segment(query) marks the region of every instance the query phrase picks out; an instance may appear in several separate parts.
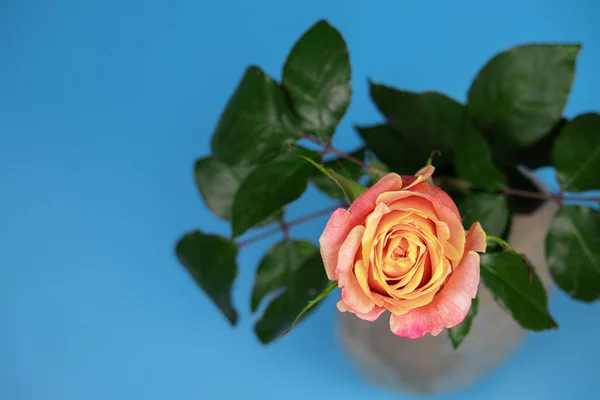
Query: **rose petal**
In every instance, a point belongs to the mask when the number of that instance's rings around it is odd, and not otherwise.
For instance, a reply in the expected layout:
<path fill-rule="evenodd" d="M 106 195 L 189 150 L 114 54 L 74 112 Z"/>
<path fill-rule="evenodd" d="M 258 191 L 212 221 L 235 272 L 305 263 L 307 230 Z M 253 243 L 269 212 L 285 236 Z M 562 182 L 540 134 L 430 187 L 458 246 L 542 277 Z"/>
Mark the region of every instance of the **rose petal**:
<path fill-rule="evenodd" d="M 353 313 L 359 318 L 367 321 L 372 322 L 378 319 L 381 314 L 386 310 L 384 307 L 379 307 L 375 306 L 371 312 L 365 314 Z M 342 312 L 354 312 L 348 308 L 343 301 L 338 301 L 337 306 L 338 310 Z"/>
<path fill-rule="evenodd" d="M 358 314 L 366 314 L 371 312 L 375 306 L 375 304 L 361 288 L 354 274 L 350 273 L 347 277 L 345 285 L 342 289 L 341 298 L 351 312 Z"/>
<path fill-rule="evenodd" d="M 486 238 L 486 234 L 479 222 L 475 222 L 471 227 L 468 232 L 466 236 L 466 241 L 465 245 L 466 251 L 472 250 L 477 252 L 484 253 L 486 252 L 487 243 Z"/>
<path fill-rule="evenodd" d="M 335 276 L 338 281 L 338 285 L 342 290 L 342 300 L 352 312 L 364 314 L 371 312 L 375 305 L 369 296 L 360 285 L 354 273 L 354 263 L 357 251 L 360 245 L 365 228 L 361 225 L 356 225 L 349 234 L 339 249 L 337 266 L 335 270 Z"/>
<path fill-rule="evenodd" d="M 410 197 L 420 197 L 430 202 L 437 217 L 448 225 L 450 236 L 448 240 L 453 247 L 458 251 L 459 255 L 458 259 L 462 259 L 464 253 L 465 243 L 465 233 L 462 221 L 454 203 L 450 197 L 442 191 L 434 186 L 426 183 L 420 183 L 407 191 L 400 191 L 384 193 L 377 198 L 376 203 L 384 203 L 388 205 L 391 210 L 401 210 L 409 205 L 414 208 L 414 200 Z M 424 205 L 418 209 L 425 209 Z M 424 212 L 431 212 L 429 209 Z"/>
<path fill-rule="evenodd" d="M 415 175 L 418 176 L 422 176 L 423 181 L 427 180 L 428 179 L 432 176 L 435 170 L 435 167 L 431 165 L 428 165 L 419 170 Z"/>
<path fill-rule="evenodd" d="M 464 257 L 457 269 L 453 272 L 446 286 L 441 290 L 437 294 L 428 305 L 414 309 L 403 315 L 391 315 L 390 320 L 390 327 L 392 332 L 398 336 L 414 339 L 422 337 L 429 331 L 435 337 L 445 328 L 451 328 L 456 326 L 464 320 L 471 306 L 471 301 L 476 295 L 479 282 L 480 264 L 479 255 L 474 251 L 469 251 Z"/>
<path fill-rule="evenodd" d="M 421 182 L 416 185 L 410 188 L 410 191 L 413 192 L 426 194 L 434 197 L 438 199 L 455 214 L 457 218 L 461 219 L 459 211 L 455 203 L 449 195 L 437 186 L 425 182 Z"/>
<path fill-rule="evenodd" d="M 383 193 L 391 191 L 397 191 L 401 189 L 402 185 L 402 179 L 398 174 L 390 173 L 383 177 L 374 185 L 359 196 L 351 205 L 348 211 L 356 217 L 361 223 L 375 207 L 375 203 L 378 196 Z"/>
<path fill-rule="evenodd" d="M 335 277 L 338 281 L 338 285 L 340 288 L 346 286 L 349 275 L 355 275 L 353 270 L 356 254 L 359 247 L 365 231 L 365 227 L 361 225 L 356 225 L 350 232 L 340 247 L 338 253 L 337 264 L 335 270 Z"/>
<path fill-rule="evenodd" d="M 354 266 L 354 275 L 358 283 L 362 290 L 371 300 L 377 306 L 383 306 L 383 300 L 382 296 L 372 289 L 375 289 L 369 283 L 369 278 L 368 269 L 361 260 L 357 260 Z"/>
<path fill-rule="evenodd" d="M 409 176 L 403 175 L 401 176 L 403 184 L 403 190 L 406 190 L 420 182 L 425 181 L 431 177 L 435 169 L 433 166 L 426 166 L 421 169 L 413 176 Z"/>
<path fill-rule="evenodd" d="M 379 204 L 367 218 L 366 217 L 364 234 L 362 237 L 362 258 L 365 265 L 369 265 L 370 258 L 373 251 L 374 237 L 380 222 L 383 216 L 390 211 L 386 204 Z"/>
<path fill-rule="evenodd" d="M 335 280 L 335 271 L 338 258 L 338 254 L 340 247 L 350 232 L 359 222 L 354 215 L 339 207 L 331 216 L 319 240 L 321 254 L 324 264 L 327 276 L 329 280 Z"/>
<path fill-rule="evenodd" d="M 407 190 L 421 182 L 423 182 L 430 178 L 433 173 L 435 167 L 431 166 L 427 166 L 419 170 L 415 175 L 415 179 L 411 180 L 411 182 L 405 181 L 403 176 L 403 184 L 404 182 L 403 190 Z"/>

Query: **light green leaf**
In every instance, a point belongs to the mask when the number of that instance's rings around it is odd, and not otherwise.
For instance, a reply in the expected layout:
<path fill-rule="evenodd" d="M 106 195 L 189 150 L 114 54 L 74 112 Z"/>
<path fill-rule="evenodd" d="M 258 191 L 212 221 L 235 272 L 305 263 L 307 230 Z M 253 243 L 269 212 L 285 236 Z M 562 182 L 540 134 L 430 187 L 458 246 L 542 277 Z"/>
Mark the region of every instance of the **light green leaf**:
<path fill-rule="evenodd" d="M 358 180 L 361 175 L 361 167 L 358 165 L 344 158 L 335 158 L 323 164 L 324 168 L 332 170 L 341 175 L 353 180 Z M 311 177 L 311 181 L 323 192 L 327 194 L 330 198 L 341 200 L 345 199 L 345 195 L 335 181 L 318 171 Z M 350 153 L 351 156 L 361 161 L 364 161 L 365 153 L 364 147 L 354 152 Z"/>
<path fill-rule="evenodd" d="M 320 164 L 306 157 L 300 156 L 303 158 L 322 172 L 334 181 L 340 188 L 346 196 L 347 200 L 351 203 L 364 192 L 367 188 L 355 181 L 337 173 L 331 169 L 327 169 Z"/>

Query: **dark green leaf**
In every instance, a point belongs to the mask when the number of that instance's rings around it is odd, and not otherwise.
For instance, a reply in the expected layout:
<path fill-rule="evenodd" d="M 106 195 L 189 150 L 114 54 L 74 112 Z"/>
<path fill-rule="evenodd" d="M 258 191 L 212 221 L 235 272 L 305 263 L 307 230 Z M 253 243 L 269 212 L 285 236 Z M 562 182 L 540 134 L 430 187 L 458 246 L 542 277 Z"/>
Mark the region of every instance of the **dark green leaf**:
<path fill-rule="evenodd" d="M 579 44 L 528 44 L 515 47 L 494 56 L 481 70 L 473 82 L 468 94 L 468 111 L 479 129 L 498 140 L 508 143 L 515 147 L 527 146 L 539 140 L 550 131 L 559 120 L 565 107 L 575 72 L 575 62 L 581 48 Z"/>
<path fill-rule="evenodd" d="M 326 169 L 330 169 L 339 174 L 347 177 L 353 180 L 358 180 L 361 174 L 361 167 L 354 163 L 344 158 L 336 158 L 323 164 Z M 319 171 L 315 171 L 317 172 L 311 177 L 311 181 L 322 191 L 332 198 L 341 200 L 345 199 L 345 194 L 336 183 L 335 181 Z M 349 155 L 361 161 L 364 161 L 365 155 L 364 147 L 358 150 Z"/>
<path fill-rule="evenodd" d="M 195 231 L 185 234 L 176 245 L 176 255 L 178 259 L 200 287 L 212 300 L 216 304 L 232 325 L 236 324 L 238 317 L 231 300 L 231 289 L 237 273 L 236 257 L 238 248 L 236 244 L 225 238 L 214 235 L 209 235 Z"/>
<path fill-rule="evenodd" d="M 313 299 L 308 302 L 302 309 L 298 315 L 295 318 L 286 332 L 281 336 L 285 336 L 294 326 L 298 322 L 314 307 L 335 289 L 338 285 L 338 281 L 332 281 Z"/>
<path fill-rule="evenodd" d="M 429 153 L 437 149 L 443 154 L 436 158 L 436 165 L 444 165 L 452 161 L 453 152 L 456 148 L 465 120 L 465 110 L 463 105 L 443 94 L 435 92 L 429 92 L 417 93 L 399 90 L 370 82 L 370 95 L 379 110 L 385 117 L 393 128 L 413 143 L 417 143 Z"/>
<path fill-rule="evenodd" d="M 367 189 L 364 186 L 355 181 L 344 176 L 339 174 L 332 170 L 324 167 L 320 164 L 308 158 L 304 157 L 308 162 L 314 166 L 324 174 L 326 175 L 336 183 L 346 196 L 347 200 L 351 203 Z"/>
<path fill-rule="evenodd" d="M 239 187 L 243 181 L 255 167 L 249 166 L 229 166 L 216 160 L 212 157 L 206 157 L 197 160 L 195 164 L 195 180 L 202 197 L 208 208 L 216 215 L 224 220 L 231 221 L 231 213 L 233 201 Z M 283 215 L 282 209 L 276 214 L 256 225 L 255 227 L 263 226 L 277 221 L 281 219 Z"/>
<path fill-rule="evenodd" d="M 461 201 L 458 205 L 460 213 L 463 218 L 463 224 L 468 230 L 474 222 L 480 222 L 485 232 L 489 235 L 501 237 L 505 232 L 509 222 L 509 214 L 508 203 L 505 197 L 499 194 L 483 193 L 473 193 Z"/>
<path fill-rule="evenodd" d="M 367 163 L 370 168 L 365 171 L 365 175 L 367 176 L 372 183 L 370 184 L 366 184 L 367 186 L 371 186 L 378 181 L 384 176 L 391 172 L 388 166 L 379 160 L 377 158 L 373 152 L 369 151 L 367 158 Z"/>
<path fill-rule="evenodd" d="M 473 320 L 476 316 L 478 312 L 479 299 L 477 297 L 472 300 L 470 309 L 467 315 L 461 324 L 453 328 L 448 329 L 448 334 L 454 349 L 458 348 L 467 336 L 471 328 Z"/>
<path fill-rule="evenodd" d="M 558 286 L 574 299 L 588 302 L 600 299 L 600 215 L 595 211 L 585 207 L 563 206 L 555 216 L 551 224 L 546 240 L 546 255 L 551 275 Z"/>
<path fill-rule="evenodd" d="M 561 118 L 558 123 L 554 126 L 548 134 L 544 135 L 542 139 L 526 147 L 518 148 L 503 147 L 501 143 L 497 143 L 492 147 L 497 165 L 520 165 L 532 170 L 552 165 L 552 151 L 556 140 L 561 130 L 568 121 L 566 118 Z"/>
<path fill-rule="evenodd" d="M 241 183 L 254 168 L 251 166 L 240 166 L 242 167 L 229 166 L 216 160 L 212 157 L 206 157 L 197 160 L 194 167 L 196 184 L 207 206 L 214 214 L 223 219 L 231 221 L 231 208 L 233 203 L 233 199 Z"/>
<path fill-rule="evenodd" d="M 540 280 L 534 270 L 531 270 L 531 282 L 529 278 L 529 271 L 522 258 L 512 253 L 495 253 L 481 255 L 481 280 L 488 287 L 497 303 L 504 309 L 512 315 L 516 322 L 526 329 L 537 331 L 559 327 L 548 311 L 547 297 L 546 292 Z"/>
<path fill-rule="evenodd" d="M 278 154 L 286 150 L 286 143 L 301 138 L 303 133 L 297 128 L 298 123 L 288 106 L 283 89 L 259 68 L 251 65 L 246 71 L 229 101 L 212 136 L 211 147 L 217 159 L 229 165 L 252 165 L 268 161 Z"/>
<path fill-rule="evenodd" d="M 310 157 L 318 158 L 317 153 L 305 149 L 300 152 L 298 148 L 298 154 L 294 152 L 280 155 L 271 161 L 256 168 L 243 182 L 235 196 L 232 209 L 232 237 L 238 237 L 258 223 L 266 219 L 288 204 L 299 198 L 306 189 L 310 175 L 313 171 L 312 167 L 301 158 L 299 154 L 305 154 Z"/>
<path fill-rule="evenodd" d="M 321 20 L 307 31 L 294 46 L 288 57 L 283 70 L 282 84 L 289 94 L 295 111 L 300 117 L 301 126 L 305 132 L 312 133 L 326 140 L 331 137 L 350 104 L 351 92 L 351 74 L 348 49 L 340 33 L 325 20 Z"/>
<path fill-rule="evenodd" d="M 563 190 L 576 191 L 583 191 L 600 189 L 600 114 L 588 113 L 579 116 L 567 124 L 561 131 L 556 141 L 552 156 L 556 168 L 559 181 Z"/>
<path fill-rule="evenodd" d="M 431 150 L 426 150 L 402 135 L 386 124 L 381 124 L 372 126 L 356 127 L 355 128 L 364 141 L 367 147 L 384 163 L 397 173 L 405 175 L 412 175 L 422 168 L 430 154 Z M 434 165 L 438 166 L 437 161 Z"/>
<path fill-rule="evenodd" d="M 256 322 L 255 331 L 261 342 L 268 343 L 277 338 L 289 328 L 296 317 L 307 303 L 314 298 L 327 286 L 328 282 L 318 247 L 309 242 L 285 240 L 273 246 L 267 253 L 259 264 L 252 294 L 251 307 L 254 313 L 266 295 L 280 293 L 269 302 L 263 316 Z"/>
<path fill-rule="evenodd" d="M 485 139 L 471 124 L 467 123 L 464 131 L 459 141 L 459 145 L 455 153 L 455 159 L 454 163 L 458 176 L 478 186 L 491 190 L 502 190 L 505 186 L 505 178 L 492 161 L 489 147 Z"/>

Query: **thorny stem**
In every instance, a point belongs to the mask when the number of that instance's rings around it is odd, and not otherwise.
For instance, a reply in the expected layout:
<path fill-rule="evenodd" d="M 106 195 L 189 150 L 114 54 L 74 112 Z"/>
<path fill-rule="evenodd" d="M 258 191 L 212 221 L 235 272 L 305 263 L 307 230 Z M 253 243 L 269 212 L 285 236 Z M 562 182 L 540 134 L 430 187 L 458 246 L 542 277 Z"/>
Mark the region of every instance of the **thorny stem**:
<path fill-rule="evenodd" d="M 288 222 L 281 222 L 279 226 L 266 231 L 260 234 L 237 243 L 240 248 L 251 244 L 259 241 L 263 239 L 274 235 L 283 232 L 287 236 L 290 227 L 304 223 L 311 220 L 331 213 L 340 207 L 345 206 L 342 204 L 338 204 L 338 205 L 325 208 L 306 215 L 292 220 Z"/>

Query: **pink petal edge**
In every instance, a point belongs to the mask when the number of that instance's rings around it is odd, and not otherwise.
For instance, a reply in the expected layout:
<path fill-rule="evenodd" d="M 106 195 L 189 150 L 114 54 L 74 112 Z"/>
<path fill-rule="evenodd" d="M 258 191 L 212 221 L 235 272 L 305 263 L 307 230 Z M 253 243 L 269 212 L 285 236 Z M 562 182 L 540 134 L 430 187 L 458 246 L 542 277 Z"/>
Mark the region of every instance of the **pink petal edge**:
<path fill-rule="evenodd" d="M 487 236 L 480 223 L 478 222 L 473 223 L 466 236 L 465 248 L 481 253 L 485 253 L 487 246 Z"/>
<path fill-rule="evenodd" d="M 334 274 L 335 277 L 338 281 L 338 286 L 341 288 L 347 285 L 349 275 L 354 275 L 354 262 L 357 251 L 361 244 L 361 242 L 365 229 L 365 227 L 361 225 L 356 225 L 350 232 L 338 250 L 338 256 Z"/>
<path fill-rule="evenodd" d="M 340 208 L 333 212 L 319 240 L 321 254 L 324 264 L 327 276 L 329 280 L 335 280 L 335 272 L 337 264 L 339 250 L 342 244 L 350 232 L 359 222 L 356 217 L 344 209 Z"/>
<path fill-rule="evenodd" d="M 469 249 L 465 254 L 461 262 L 450 278 L 447 284 L 434 298 L 428 305 L 415 309 L 406 314 L 399 316 L 392 314 L 390 318 L 390 329 L 395 335 L 412 339 L 422 338 L 428 331 L 435 337 L 445 328 L 453 328 L 462 322 L 470 309 L 472 300 L 476 295 L 480 277 L 480 261 L 478 253 Z"/>
<path fill-rule="evenodd" d="M 352 214 L 362 223 L 367 216 L 375 208 L 377 196 L 385 192 L 402 190 L 402 179 L 400 175 L 393 173 L 389 173 L 378 181 L 377 183 L 368 189 L 357 198 L 353 202 L 348 210 Z"/>
<path fill-rule="evenodd" d="M 342 300 L 337 303 L 337 307 L 340 312 L 350 312 L 355 314 L 359 318 L 366 321 L 373 322 L 377 320 L 386 309 L 382 307 L 375 306 L 370 312 L 365 314 L 357 313 L 351 310 Z"/>

